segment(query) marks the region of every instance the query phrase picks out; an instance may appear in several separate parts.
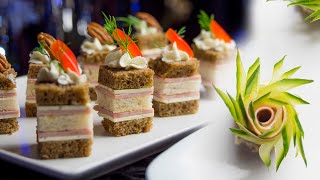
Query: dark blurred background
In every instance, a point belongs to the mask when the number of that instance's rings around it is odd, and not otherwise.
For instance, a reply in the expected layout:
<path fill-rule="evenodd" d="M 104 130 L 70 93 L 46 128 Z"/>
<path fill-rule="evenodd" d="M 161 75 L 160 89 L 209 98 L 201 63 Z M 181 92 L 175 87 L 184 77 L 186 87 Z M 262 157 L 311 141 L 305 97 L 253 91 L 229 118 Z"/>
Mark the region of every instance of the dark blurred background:
<path fill-rule="evenodd" d="M 78 56 L 79 48 L 82 42 L 86 37 L 86 27 L 88 22 L 95 21 L 103 25 L 103 19 L 101 15 L 101 11 L 114 16 L 126 16 L 129 14 L 134 14 L 139 11 L 143 11 L 148 12 L 156 17 L 165 30 L 169 27 L 177 29 L 183 26 L 187 27 L 185 38 L 190 44 L 195 36 L 199 34 L 200 30 L 196 16 L 201 8 L 208 13 L 214 13 L 216 19 L 234 39 L 238 40 L 245 35 L 245 29 L 246 9 L 248 0 L 0 0 L 0 53 L 4 53 L 18 73 L 18 75 L 23 75 L 27 73 L 28 67 L 29 54 L 32 49 L 38 45 L 36 37 L 39 32 L 46 32 L 51 34 L 57 38 L 65 41 Z"/>

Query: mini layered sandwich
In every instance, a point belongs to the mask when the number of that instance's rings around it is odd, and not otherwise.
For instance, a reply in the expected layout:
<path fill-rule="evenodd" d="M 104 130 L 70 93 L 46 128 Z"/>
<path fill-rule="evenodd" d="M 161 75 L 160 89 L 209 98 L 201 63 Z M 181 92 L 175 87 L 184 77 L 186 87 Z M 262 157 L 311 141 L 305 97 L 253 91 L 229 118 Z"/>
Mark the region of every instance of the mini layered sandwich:
<path fill-rule="evenodd" d="M 235 59 L 236 51 L 236 44 L 225 31 L 214 19 L 214 15 L 209 15 L 205 12 L 201 10 L 198 16 L 198 21 L 200 25 L 201 29 L 201 33 L 193 40 L 194 44 L 192 46 L 194 53 L 196 58 L 200 60 L 200 73 L 202 77 L 202 82 L 205 87 L 212 88 L 212 83 L 215 83 L 216 77 L 221 67 L 231 60 Z"/>
<path fill-rule="evenodd" d="M 139 49 L 130 37 L 131 27 L 129 27 L 128 35 L 121 30 L 117 28 L 115 17 L 105 17 L 105 27 L 109 34 L 120 47 L 109 53 L 106 59 L 105 64 L 100 66 L 98 82 L 100 84 L 96 87 L 97 97 L 97 104 L 94 108 L 103 119 L 102 123 L 106 131 L 115 136 L 124 136 L 126 135 L 147 132 L 152 128 L 152 121 L 154 114 L 152 106 L 153 82 L 153 71 L 147 67 L 147 60 L 142 55 Z"/>
<path fill-rule="evenodd" d="M 0 55 L 0 134 L 11 134 L 14 132 L 18 131 L 19 127 L 17 118 L 20 117 L 20 111 L 17 99 L 16 85 L 15 80 L 16 74 L 15 69 L 11 68 L 11 64 L 7 61 L 6 57 L 1 54 Z"/>
<path fill-rule="evenodd" d="M 94 89 L 97 84 L 98 78 L 99 66 L 104 62 L 106 57 L 110 51 L 116 48 L 116 46 L 112 45 L 113 43 L 113 39 L 109 36 L 104 28 L 100 25 L 98 23 L 92 22 L 87 26 L 87 30 L 88 34 L 92 37 L 89 39 L 85 40 L 81 46 L 81 54 L 78 58 L 79 62 L 82 63 L 83 69 L 88 78 L 90 95 L 91 100 L 95 101 L 97 97 Z"/>
<path fill-rule="evenodd" d="M 62 41 L 56 40 L 48 34 L 43 33 L 39 35 L 40 42 L 47 51 L 53 55 L 49 68 L 43 67 L 39 72 L 35 88 L 37 108 L 37 139 L 40 158 L 47 159 L 81 157 L 89 156 L 91 152 L 91 148 L 93 136 L 93 124 L 90 106 L 89 89 L 85 74 L 81 74 L 81 70 L 73 53 Z"/>
<path fill-rule="evenodd" d="M 154 59 L 160 56 L 162 50 L 160 50 L 168 44 L 168 43 L 162 28 L 158 21 L 157 21 L 155 17 L 154 17 L 148 13 L 144 12 L 137 12 L 136 17 L 131 15 L 127 17 L 118 17 L 119 21 L 123 21 L 129 25 L 133 25 L 136 31 L 137 44 L 138 46 L 141 50 L 143 56 L 149 60 Z"/>
<path fill-rule="evenodd" d="M 27 78 L 26 100 L 25 106 L 26 114 L 27 117 L 36 117 L 37 113 L 37 108 L 35 95 L 35 91 L 34 87 L 37 80 L 37 76 L 40 69 L 44 67 L 49 67 L 50 57 L 50 56 L 43 46 L 41 46 L 40 42 L 40 47 L 35 47 L 29 55 L 30 59 L 29 62 L 29 66 Z"/>
<path fill-rule="evenodd" d="M 153 105 L 155 112 L 155 114 L 161 117 L 168 116 L 175 116 L 179 115 L 192 114 L 198 111 L 200 92 L 201 77 L 198 72 L 199 61 L 193 57 L 193 53 L 190 47 L 180 36 L 180 35 L 170 28 L 165 34 L 171 43 L 171 44 L 165 47 L 161 57 L 149 63 L 149 67 L 155 71 L 154 82 L 154 94 Z"/>

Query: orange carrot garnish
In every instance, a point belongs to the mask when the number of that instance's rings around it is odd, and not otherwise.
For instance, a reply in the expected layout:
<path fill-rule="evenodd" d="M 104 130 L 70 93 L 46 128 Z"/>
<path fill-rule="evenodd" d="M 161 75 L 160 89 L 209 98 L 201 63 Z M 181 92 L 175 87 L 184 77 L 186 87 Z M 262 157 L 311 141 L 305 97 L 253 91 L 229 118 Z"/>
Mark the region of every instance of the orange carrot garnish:
<path fill-rule="evenodd" d="M 213 35 L 218 39 L 225 41 L 226 43 L 230 43 L 232 40 L 230 36 L 226 32 L 215 20 L 211 20 L 210 23 L 210 29 Z"/>
<path fill-rule="evenodd" d="M 166 36 L 171 43 L 174 44 L 172 43 L 176 42 L 178 49 L 187 52 L 190 57 L 194 57 L 194 54 L 191 48 L 186 41 L 182 38 L 171 28 L 169 28 L 166 33 Z"/>

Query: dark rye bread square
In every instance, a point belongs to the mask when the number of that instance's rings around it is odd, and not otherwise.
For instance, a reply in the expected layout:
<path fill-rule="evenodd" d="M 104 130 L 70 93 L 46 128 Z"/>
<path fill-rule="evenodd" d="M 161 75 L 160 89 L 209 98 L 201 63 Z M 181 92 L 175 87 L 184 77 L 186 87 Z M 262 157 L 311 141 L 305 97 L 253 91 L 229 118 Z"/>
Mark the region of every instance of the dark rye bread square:
<path fill-rule="evenodd" d="M 106 131 L 115 136 L 124 136 L 132 134 L 145 133 L 150 131 L 152 127 L 152 122 L 153 118 L 151 117 L 147 117 L 149 118 L 146 118 L 131 120 L 119 122 L 114 122 L 108 119 L 104 118 L 104 121 L 103 119 L 102 124 Z"/>
<path fill-rule="evenodd" d="M 235 49 L 234 51 L 226 51 L 222 52 L 211 50 L 204 50 L 197 48 L 198 47 L 194 44 L 192 44 L 192 48 L 194 53 L 194 56 L 201 61 L 208 61 L 214 63 L 223 63 L 223 61 L 227 60 L 231 53 L 235 53 Z"/>
<path fill-rule="evenodd" d="M 84 105 L 90 102 L 89 93 L 89 88 L 87 83 L 82 84 L 68 85 L 62 86 L 64 85 L 58 85 L 54 83 L 36 83 L 35 87 L 36 101 L 37 105 L 40 106 L 62 105 Z"/>
<path fill-rule="evenodd" d="M 166 46 L 168 43 L 168 41 L 164 33 L 162 32 L 158 32 L 158 33 L 147 35 L 138 35 L 136 36 L 137 42 L 138 47 L 142 50 L 158 48 Z"/>
<path fill-rule="evenodd" d="M 92 139 L 80 139 L 76 140 L 57 141 L 39 142 L 38 143 L 38 148 L 39 154 L 41 159 L 48 159 L 67 158 L 84 157 L 88 157 L 91 153 L 91 151 Z"/>
<path fill-rule="evenodd" d="M 154 100 L 153 102 L 153 106 L 155 114 L 156 115 L 160 117 L 177 116 L 181 115 L 194 114 L 198 111 L 199 107 L 199 100 L 194 100 L 181 102 L 169 103 L 168 104 L 160 102 Z"/>
<path fill-rule="evenodd" d="M 149 62 L 149 68 L 153 69 L 156 75 L 157 75 L 163 78 L 173 78 L 188 77 L 193 75 L 198 74 L 199 62 L 197 59 L 193 58 L 187 61 L 173 62 L 165 62 L 161 60 L 161 57 L 158 58 Z"/>
<path fill-rule="evenodd" d="M 29 66 L 28 72 L 27 76 L 28 78 L 37 79 L 38 72 L 39 72 L 41 68 L 45 67 L 49 68 L 49 64 L 34 64 L 30 63 Z"/>
<path fill-rule="evenodd" d="M 13 74 L 15 78 L 17 74 L 13 68 L 10 68 L 5 71 L 1 73 L 0 71 L 0 90 L 10 90 L 16 88 L 16 84 L 14 83 L 9 79 L 6 77 L 10 74 Z"/>
<path fill-rule="evenodd" d="M 92 101 L 96 101 L 97 99 L 97 95 L 95 89 L 95 87 L 89 87 L 89 96 L 91 100 Z"/>
<path fill-rule="evenodd" d="M 17 118 L 10 118 L 6 119 L 0 119 L 0 134 L 11 134 L 17 131 L 18 131 L 19 127 Z"/>
<path fill-rule="evenodd" d="M 147 68 L 143 69 L 132 69 L 128 70 L 122 69 L 118 69 L 110 68 L 105 65 L 101 65 L 99 70 L 99 74 L 98 83 L 100 84 L 116 90 L 127 89 L 136 89 L 148 87 L 152 87 L 153 85 L 153 77 L 154 73 L 152 69 Z"/>
<path fill-rule="evenodd" d="M 26 102 L 25 105 L 26 117 L 36 117 L 37 115 L 37 104 L 35 103 Z"/>

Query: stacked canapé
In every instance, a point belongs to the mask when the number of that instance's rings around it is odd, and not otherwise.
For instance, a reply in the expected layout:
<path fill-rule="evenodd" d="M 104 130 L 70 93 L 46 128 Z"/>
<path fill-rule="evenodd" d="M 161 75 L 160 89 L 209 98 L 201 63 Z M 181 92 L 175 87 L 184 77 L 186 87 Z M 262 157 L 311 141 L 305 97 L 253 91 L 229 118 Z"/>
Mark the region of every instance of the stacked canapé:
<path fill-rule="evenodd" d="M 112 45 L 113 43 L 113 39 L 109 36 L 104 28 L 100 25 L 98 23 L 92 22 L 87 27 L 87 31 L 90 36 L 91 36 L 91 39 L 89 39 L 85 40 L 81 46 L 81 54 L 78 58 L 79 62 L 81 62 L 83 66 L 84 73 L 86 74 L 88 78 L 90 95 L 91 100 L 96 100 L 96 93 L 94 89 L 97 84 L 98 78 L 99 66 L 104 62 L 106 57 L 110 51 L 116 48 L 116 46 Z"/>
<path fill-rule="evenodd" d="M 26 103 L 25 101 L 25 105 L 26 115 L 28 117 L 36 117 L 37 113 L 37 107 L 36 102 L 35 91 L 34 87 L 37 80 L 37 76 L 40 69 L 44 67 L 49 67 L 50 57 L 49 53 L 44 49 L 40 43 L 40 47 L 37 47 L 33 49 L 29 56 L 30 58 L 29 62 L 29 66 L 27 78 Z M 37 36 L 39 37 L 42 35 L 40 34 Z"/>
<path fill-rule="evenodd" d="M 173 30 L 171 28 L 165 33 L 171 44 L 167 46 L 163 49 L 161 57 L 149 62 L 149 67 L 155 71 L 154 82 L 154 94 L 153 105 L 156 115 L 161 116 L 175 116 L 179 115 L 192 114 L 198 111 L 200 92 L 201 77 L 198 72 L 199 62 L 196 58 L 193 57 L 193 52 L 189 45 Z"/>
<path fill-rule="evenodd" d="M 37 138 L 39 154 L 41 158 L 46 159 L 80 157 L 89 156 L 91 151 L 91 147 L 93 135 L 93 125 L 90 105 L 89 90 L 85 75 L 81 74 L 81 70 L 73 53 L 62 41 L 56 40 L 49 34 L 43 33 L 39 35 L 39 42 L 52 55 L 49 67 L 45 67 L 40 69 L 35 87 L 37 110 Z"/>
<path fill-rule="evenodd" d="M 153 71 L 147 67 L 147 61 L 142 55 L 139 49 L 130 37 L 131 31 L 131 27 L 129 28 L 128 35 L 121 30 L 117 28 L 115 17 L 105 17 L 106 22 L 105 27 L 109 34 L 120 47 L 109 53 L 106 59 L 105 64 L 100 66 L 98 82 L 100 84 L 96 87 L 97 97 L 97 104 L 94 108 L 104 119 L 102 123 L 106 131 L 115 136 L 121 136 L 138 133 L 147 132 L 152 128 L 152 121 L 154 114 L 152 106 L 153 80 Z"/>
<path fill-rule="evenodd" d="M 137 44 L 138 46 L 141 50 L 143 56 L 149 60 L 154 59 L 160 56 L 161 52 L 161 49 L 167 45 L 168 43 L 162 28 L 158 21 L 151 14 L 144 12 L 139 12 L 134 16 L 130 15 L 127 17 L 122 17 L 118 18 L 119 20 L 124 22 L 128 24 L 129 25 L 133 25 L 136 31 L 135 36 L 136 34 Z"/>
<path fill-rule="evenodd" d="M 235 58 L 236 50 L 236 44 L 218 23 L 214 20 L 214 16 L 206 14 L 205 12 L 201 10 L 198 16 L 198 21 L 200 25 L 201 29 L 201 33 L 193 40 L 194 44 L 192 46 L 195 56 L 200 62 L 200 66 L 199 70 L 202 77 L 202 81 L 203 85 L 211 90 L 212 88 L 212 83 L 216 83 L 217 79 L 224 79 L 222 71 L 221 69 Z M 217 76 L 221 74 L 222 76 Z"/>
<path fill-rule="evenodd" d="M 17 118 L 20 117 L 20 111 L 17 99 L 16 84 L 15 80 L 16 74 L 15 69 L 11 68 L 11 64 L 9 63 L 4 55 L 0 54 L 0 134 L 10 134 L 17 131 L 19 128 L 18 122 Z"/>

